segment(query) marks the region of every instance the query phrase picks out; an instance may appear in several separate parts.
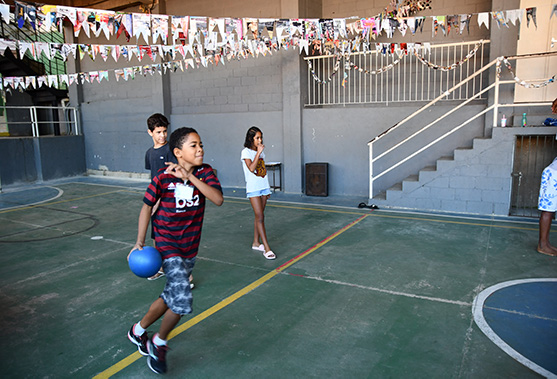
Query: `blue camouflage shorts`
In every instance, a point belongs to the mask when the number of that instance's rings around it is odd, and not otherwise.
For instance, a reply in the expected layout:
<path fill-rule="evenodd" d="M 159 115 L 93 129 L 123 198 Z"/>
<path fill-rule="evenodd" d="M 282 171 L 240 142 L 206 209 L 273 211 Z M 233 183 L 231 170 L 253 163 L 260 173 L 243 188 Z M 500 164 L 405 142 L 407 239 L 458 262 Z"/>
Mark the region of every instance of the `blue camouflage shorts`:
<path fill-rule="evenodd" d="M 160 296 L 171 311 L 179 315 L 183 315 L 192 313 L 192 305 L 193 299 L 189 279 L 195 264 L 196 258 L 171 257 L 163 260 L 163 269 L 167 279 L 163 292 Z"/>
<path fill-rule="evenodd" d="M 544 169 L 542 175 L 538 203 L 538 209 L 542 211 L 553 212 L 557 211 L 557 173 L 553 170 L 548 167 Z"/>

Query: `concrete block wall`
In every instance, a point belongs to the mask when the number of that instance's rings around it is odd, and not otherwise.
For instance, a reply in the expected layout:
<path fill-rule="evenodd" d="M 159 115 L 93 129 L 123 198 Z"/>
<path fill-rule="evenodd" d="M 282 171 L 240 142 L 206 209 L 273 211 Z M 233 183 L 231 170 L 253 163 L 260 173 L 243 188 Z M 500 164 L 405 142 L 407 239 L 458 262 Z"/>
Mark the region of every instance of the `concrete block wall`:
<path fill-rule="evenodd" d="M 148 134 L 146 120 L 152 114 L 157 112 L 165 113 L 160 99 L 155 99 L 154 92 L 161 77 L 158 73 L 153 76 L 141 77 L 122 83 L 122 79 L 118 82 L 114 81 L 84 85 L 84 101 L 81 105 L 81 114 L 82 128 L 85 139 L 85 148 L 87 169 L 129 172 L 144 172 L 144 152 L 153 144 L 151 138 Z"/>
<path fill-rule="evenodd" d="M 176 72 L 171 75 L 170 87 L 172 110 L 172 114 L 198 114 L 243 112 L 282 111 L 282 88 L 280 64 L 281 60 L 276 58 L 281 52 L 257 58 L 250 57 L 246 59 L 227 61 L 216 66 L 203 67 L 196 69 L 189 68 L 183 72 Z"/>

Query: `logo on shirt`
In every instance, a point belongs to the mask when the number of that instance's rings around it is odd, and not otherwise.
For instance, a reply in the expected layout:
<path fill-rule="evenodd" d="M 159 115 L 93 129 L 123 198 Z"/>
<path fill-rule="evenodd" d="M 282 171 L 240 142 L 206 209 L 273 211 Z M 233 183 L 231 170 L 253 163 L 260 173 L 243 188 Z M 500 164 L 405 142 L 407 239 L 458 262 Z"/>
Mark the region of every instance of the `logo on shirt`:
<path fill-rule="evenodd" d="M 194 195 L 194 187 L 190 185 L 185 185 L 179 182 L 175 187 L 176 213 L 186 212 L 185 208 L 193 207 L 199 205 L 199 195 Z"/>

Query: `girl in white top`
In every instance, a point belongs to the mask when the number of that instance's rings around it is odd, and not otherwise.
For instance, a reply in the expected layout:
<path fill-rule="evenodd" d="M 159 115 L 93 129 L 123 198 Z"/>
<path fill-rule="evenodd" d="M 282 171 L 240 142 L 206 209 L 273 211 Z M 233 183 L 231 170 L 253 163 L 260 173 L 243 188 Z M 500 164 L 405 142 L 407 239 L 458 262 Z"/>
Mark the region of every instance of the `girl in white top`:
<path fill-rule="evenodd" d="M 264 221 L 264 212 L 267 201 L 271 193 L 264 161 L 265 156 L 263 151 L 265 146 L 263 144 L 262 133 L 259 128 L 253 126 L 247 130 L 243 151 L 242 149 L 241 155 L 242 164 L 245 177 L 246 185 L 247 198 L 249 198 L 255 215 L 254 226 L 254 237 L 252 245 L 252 249 L 263 252 L 265 259 L 275 259 L 276 257 L 269 245 L 267 239 Z"/>

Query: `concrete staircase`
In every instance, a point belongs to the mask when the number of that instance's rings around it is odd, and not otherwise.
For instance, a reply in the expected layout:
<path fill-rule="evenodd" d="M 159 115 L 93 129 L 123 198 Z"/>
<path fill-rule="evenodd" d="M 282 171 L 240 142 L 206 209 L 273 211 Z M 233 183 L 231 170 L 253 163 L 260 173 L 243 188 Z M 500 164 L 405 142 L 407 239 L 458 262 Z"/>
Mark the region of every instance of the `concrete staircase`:
<path fill-rule="evenodd" d="M 384 192 L 369 200 L 370 204 L 374 204 L 382 208 L 394 208 L 424 210 L 444 212 L 489 215 L 508 215 L 511 186 L 512 157 L 514 146 L 514 135 L 506 130 L 511 128 L 494 128 L 493 138 L 475 138 L 471 148 L 456 148 L 452 156 L 439 157 L 434 166 L 423 167 L 417 174 L 409 176 L 401 182 L 394 185 Z"/>

